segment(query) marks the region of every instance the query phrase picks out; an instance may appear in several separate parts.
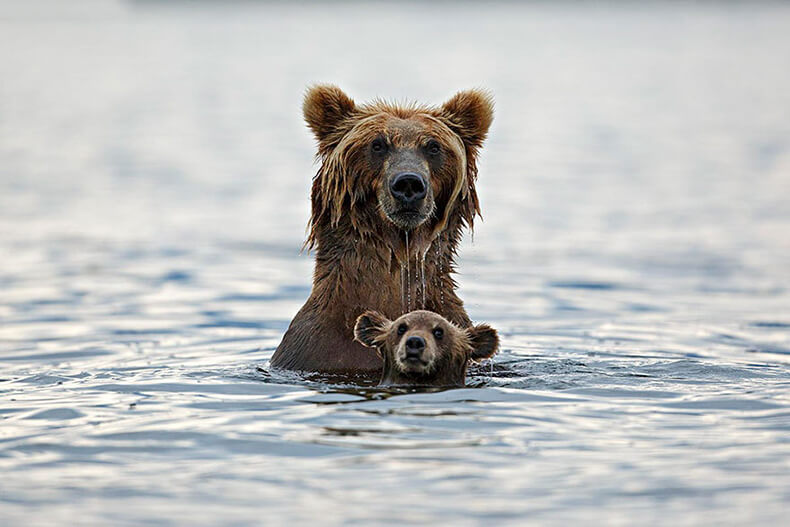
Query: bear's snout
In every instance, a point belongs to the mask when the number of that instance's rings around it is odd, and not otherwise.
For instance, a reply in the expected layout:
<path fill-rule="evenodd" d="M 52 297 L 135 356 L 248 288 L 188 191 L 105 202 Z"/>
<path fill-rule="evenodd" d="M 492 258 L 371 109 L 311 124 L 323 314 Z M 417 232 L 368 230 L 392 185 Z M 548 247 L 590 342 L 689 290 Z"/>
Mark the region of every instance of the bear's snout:
<path fill-rule="evenodd" d="M 406 372 L 414 374 L 422 374 L 426 373 L 432 368 L 436 358 L 437 351 L 423 336 L 412 334 L 405 335 L 405 339 L 400 342 L 399 350 L 395 354 L 395 360 L 399 368 L 402 372 Z"/>
<path fill-rule="evenodd" d="M 393 197 L 401 206 L 409 208 L 416 208 L 427 195 L 427 184 L 423 176 L 412 172 L 402 172 L 395 175 L 390 182 L 390 192 Z"/>
<path fill-rule="evenodd" d="M 405 354 L 407 360 L 421 360 L 423 351 L 425 350 L 426 344 L 425 340 L 421 337 L 417 336 L 411 336 L 406 340 L 405 345 Z"/>

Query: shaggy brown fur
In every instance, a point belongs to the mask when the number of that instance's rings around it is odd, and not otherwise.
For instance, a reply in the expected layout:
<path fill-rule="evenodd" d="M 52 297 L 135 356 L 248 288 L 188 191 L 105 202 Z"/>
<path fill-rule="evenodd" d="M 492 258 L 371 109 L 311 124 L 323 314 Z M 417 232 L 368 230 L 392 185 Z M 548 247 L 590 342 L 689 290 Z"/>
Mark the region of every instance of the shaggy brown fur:
<path fill-rule="evenodd" d="M 492 357 L 498 349 L 499 341 L 496 330 L 485 324 L 462 329 L 449 322 L 438 314 L 427 311 L 415 311 L 405 314 L 393 321 L 374 311 L 367 311 L 357 319 L 354 332 L 356 340 L 367 346 L 376 348 L 384 363 L 380 385 L 391 386 L 464 386 L 467 366 L 470 360 L 478 361 Z M 412 355 L 408 353 L 410 340 L 415 339 L 421 344 L 419 350 L 412 348 Z"/>
<path fill-rule="evenodd" d="M 477 155 L 493 118 L 493 102 L 488 94 L 474 90 L 458 93 L 441 106 L 395 105 L 380 101 L 358 106 L 337 87 L 322 85 L 308 89 L 303 108 L 305 119 L 318 141 L 318 155 L 321 165 L 312 185 L 312 213 L 306 246 L 317 250 L 312 293 L 291 323 L 272 359 L 271 366 L 299 370 L 327 372 L 371 372 L 381 369 L 382 360 L 353 339 L 353 326 L 358 315 L 367 309 L 375 309 L 392 318 L 418 307 L 438 312 L 457 325 L 467 328 L 471 323 L 460 299 L 456 295 L 453 277 L 455 252 L 465 226 L 472 227 L 474 218 L 480 212 L 475 186 L 477 175 Z M 418 208 L 403 211 L 391 195 L 392 177 L 405 170 L 419 174 L 427 184 L 427 195 Z"/>

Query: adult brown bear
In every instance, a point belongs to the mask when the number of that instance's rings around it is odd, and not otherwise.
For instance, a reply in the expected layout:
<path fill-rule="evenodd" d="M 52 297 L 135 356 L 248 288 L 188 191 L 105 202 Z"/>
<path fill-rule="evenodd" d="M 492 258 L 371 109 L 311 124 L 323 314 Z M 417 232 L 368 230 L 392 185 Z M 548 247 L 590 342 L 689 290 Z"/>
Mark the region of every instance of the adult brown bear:
<path fill-rule="evenodd" d="M 312 184 L 310 231 L 306 245 L 317 252 L 311 295 L 292 321 L 270 362 L 273 367 L 307 371 L 372 373 L 382 369 L 381 358 L 354 340 L 355 319 L 366 310 L 375 310 L 392 319 L 417 308 L 435 311 L 462 328 L 472 324 L 454 288 L 454 259 L 463 228 L 469 226 L 480 212 L 475 186 L 477 175 L 476 158 L 494 116 L 491 96 L 478 90 L 461 91 L 439 107 L 390 104 L 379 100 L 359 106 L 336 86 L 320 85 L 307 90 L 303 107 L 305 119 L 317 138 L 321 166 Z"/>

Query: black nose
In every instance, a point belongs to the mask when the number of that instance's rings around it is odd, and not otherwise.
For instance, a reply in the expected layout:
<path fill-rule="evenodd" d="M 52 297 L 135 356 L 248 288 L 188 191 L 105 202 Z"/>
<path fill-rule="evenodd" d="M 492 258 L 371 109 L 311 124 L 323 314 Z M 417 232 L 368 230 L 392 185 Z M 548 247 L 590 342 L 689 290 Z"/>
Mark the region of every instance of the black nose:
<path fill-rule="evenodd" d="M 418 174 L 406 172 L 395 175 L 390 184 L 390 189 L 392 196 L 402 204 L 407 205 L 412 205 L 421 200 L 426 196 L 427 188 L 424 178 Z"/>
<path fill-rule="evenodd" d="M 405 344 L 407 349 L 411 349 L 422 350 L 425 348 L 426 344 L 425 340 L 421 337 L 417 336 L 411 336 L 406 340 Z"/>
<path fill-rule="evenodd" d="M 406 358 L 420 358 L 421 355 L 426 345 L 425 341 L 422 337 L 416 336 L 412 336 L 407 339 L 405 343 L 406 351 Z"/>

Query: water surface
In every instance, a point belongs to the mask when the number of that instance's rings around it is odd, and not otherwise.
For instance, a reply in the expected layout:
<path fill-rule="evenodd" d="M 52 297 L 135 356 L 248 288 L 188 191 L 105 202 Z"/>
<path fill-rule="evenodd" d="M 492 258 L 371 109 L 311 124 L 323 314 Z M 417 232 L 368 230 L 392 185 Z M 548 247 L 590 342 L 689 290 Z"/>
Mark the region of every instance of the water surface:
<path fill-rule="evenodd" d="M 576 3 L 391 5 L 384 3 L 292 6 L 287 3 L 7 3 L 0 7 L 0 513 L 2 525 L 412 524 L 781 525 L 790 510 L 790 11 L 786 4 L 582 4 Z M 404 394 L 268 370 L 267 362 L 291 318 L 309 293 L 312 262 L 300 249 L 307 221 L 313 145 L 299 113 L 303 88 L 315 81 L 335 81 L 360 101 L 379 96 L 439 103 L 458 89 L 485 85 L 497 98 L 497 116 L 481 160 L 479 186 L 485 219 L 462 246 L 458 281 L 471 317 L 499 328 L 504 348 L 494 361 L 473 370 L 467 389 Z"/>

